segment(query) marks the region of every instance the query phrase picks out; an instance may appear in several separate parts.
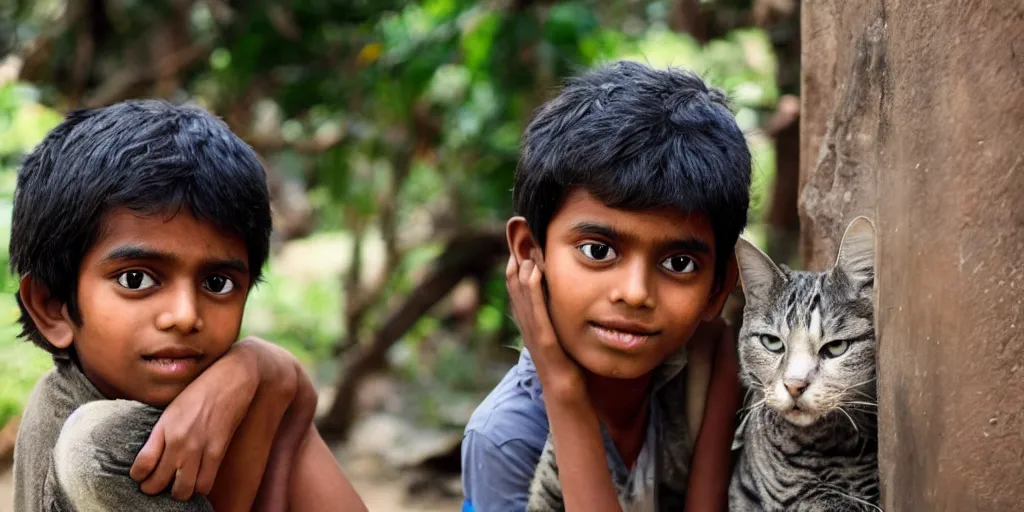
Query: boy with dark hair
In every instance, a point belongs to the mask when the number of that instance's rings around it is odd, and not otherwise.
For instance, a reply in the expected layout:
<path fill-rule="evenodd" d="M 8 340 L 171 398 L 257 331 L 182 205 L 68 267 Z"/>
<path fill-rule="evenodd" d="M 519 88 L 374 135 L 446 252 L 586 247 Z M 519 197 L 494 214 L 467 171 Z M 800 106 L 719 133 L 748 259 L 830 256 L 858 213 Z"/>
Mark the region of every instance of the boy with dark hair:
<path fill-rule="evenodd" d="M 220 121 L 199 108 L 180 107 L 159 101 L 131 101 L 105 108 L 72 112 L 25 160 L 17 178 L 10 247 L 12 268 L 21 278 L 18 300 L 24 336 L 53 355 L 55 367 L 38 381 L 24 413 L 15 448 L 15 509 L 21 512 L 60 510 L 165 510 L 336 509 L 339 504 L 363 507 L 311 424 L 317 396 L 298 362 L 282 349 L 252 338 L 236 342 L 247 296 L 259 278 L 268 255 L 271 218 L 265 172 L 256 154 Z"/>
<path fill-rule="evenodd" d="M 506 225 L 511 255 L 506 276 L 514 314 L 526 345 L 519 361 L 476 410 L 466 428 L 463 446 L 464 509 L 480 512 L 519 510 L 725 510 L 731 461 L 730 448 L 740 399 L 734 334 L 718 316 L 737 279 L 732 249 L 746 221 L 752 160 L 743 135 L 727 107 L 724 96 L 690 71 L 658 70 L 634 62 L 619 62 L 570 80 L 560 95 L 542 107 L 526 131 L 513 191 L 516 214 Z"/>

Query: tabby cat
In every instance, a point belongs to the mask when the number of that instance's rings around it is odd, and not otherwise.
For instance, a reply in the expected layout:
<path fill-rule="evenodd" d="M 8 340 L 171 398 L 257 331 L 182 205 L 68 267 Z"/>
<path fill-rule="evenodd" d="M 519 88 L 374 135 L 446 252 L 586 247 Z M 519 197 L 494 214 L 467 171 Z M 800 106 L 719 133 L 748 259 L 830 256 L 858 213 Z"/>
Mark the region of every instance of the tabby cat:
<path fill-rule="evenodd" d="M 730 511 L 880 511 L 877 460 L 877 419 L 874 310 L 874 227 L 867 218 L 858 217 L 847 227 L 835 265 L 826 272 L 797 272 L 775 264 L 755 246 L 741 239 L 736 250 L 746 302 L 739 338 L 741 380 L 748 391 L 747 412 L 741 424 L 736 441 L 742 450 L 730 485 Z"/>

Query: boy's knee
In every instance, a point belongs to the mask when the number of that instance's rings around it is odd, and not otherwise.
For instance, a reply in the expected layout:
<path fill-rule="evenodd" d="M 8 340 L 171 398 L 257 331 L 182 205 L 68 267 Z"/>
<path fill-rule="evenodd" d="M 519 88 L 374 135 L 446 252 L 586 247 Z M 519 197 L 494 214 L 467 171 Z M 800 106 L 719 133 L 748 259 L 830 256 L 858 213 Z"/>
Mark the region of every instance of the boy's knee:
<path fill-rule="evenodd" d="M 138 402 L 123 400 L 102 400 L 88 403 L 77 409 L 66 421 L 53 452 L 55 473 L 61 487 L 71 503 L 80 511 L 97 510 L 150 510 L 154 498 L 141 493 L 137 482 L 131 479 L 129 472 L 137 454 L 145 443 L 160 415 L 160 410 Z M 187 505 L 182 502 L 180 510 L 186 510 Z"/>

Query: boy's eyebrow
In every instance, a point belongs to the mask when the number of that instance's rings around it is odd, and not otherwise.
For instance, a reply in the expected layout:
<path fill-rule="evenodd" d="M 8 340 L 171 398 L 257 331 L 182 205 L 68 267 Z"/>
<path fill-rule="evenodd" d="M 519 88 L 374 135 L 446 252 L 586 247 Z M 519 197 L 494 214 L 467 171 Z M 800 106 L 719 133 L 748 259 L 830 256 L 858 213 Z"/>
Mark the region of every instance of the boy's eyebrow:
<path fill-rule="evenodd" d="M 139 245 L 122 245 L 109 252 L 103 259 L 104 263 L 121 260 L 145 260 L 174 263 L 180 259 L 172 254 L 147 248 Z M 236 258 L 221 259 L 211 258 L 203 262 L 202 267 L 206 270 L 225 269 L 245 273 L 249 272 L 248 266 L 243 261 Z"/>
<path fill-rule="evenodd" d="M 571 231 L 581 234 L 589 234 L 601 236 L 610 240 L 626 243 L 637 243 L 637 237 L 631 233 L 619 231 L 607 225 L 588 221 L 584 221 L 574 224 Z M 711 247 L 703 240 L 693 236 L 682 238 L 667 238 L 654 242 L 660 251 L 671 251 L 680 250 L 694 253 L 711 254 Z"/>

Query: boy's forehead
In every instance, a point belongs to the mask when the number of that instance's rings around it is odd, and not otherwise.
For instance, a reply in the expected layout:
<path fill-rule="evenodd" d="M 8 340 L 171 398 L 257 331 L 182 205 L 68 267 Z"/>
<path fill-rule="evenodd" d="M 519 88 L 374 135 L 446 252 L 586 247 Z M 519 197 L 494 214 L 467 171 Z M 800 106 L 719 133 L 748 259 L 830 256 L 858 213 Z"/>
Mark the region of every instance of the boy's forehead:
<path fill-rule="evenodd" d="M 585 190 L 577 190 L 570 192 L 552 220 L 551 226 L 563 230 L 577 230 L 604 227 L 640 238 L 661 240 L 666 239 L 697 238 L 711 244 L 714 236 L 712 227 L 705 215 L 697 212 L 686 212 L 671 208 L 659 208 L 644 210 L 628 210 L 609 206 Z"/>
<path fill-rule="evenodd" d="M 108 257 L 110 252 L 129 246 L 184 257 L 238 259 L 247 260 L 247 248 L 243 239 L 239 236 L 221 231 L 210 222 L 197 218 L 186 210 L 166 213 L 140 213 L 127 208 L 118 208 L 104 214 L 97 238 L 89 252 L 96 253 L 102 258 Z"/>

